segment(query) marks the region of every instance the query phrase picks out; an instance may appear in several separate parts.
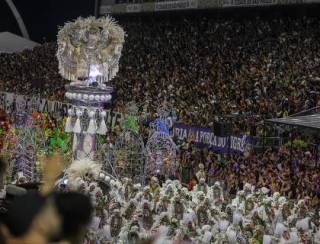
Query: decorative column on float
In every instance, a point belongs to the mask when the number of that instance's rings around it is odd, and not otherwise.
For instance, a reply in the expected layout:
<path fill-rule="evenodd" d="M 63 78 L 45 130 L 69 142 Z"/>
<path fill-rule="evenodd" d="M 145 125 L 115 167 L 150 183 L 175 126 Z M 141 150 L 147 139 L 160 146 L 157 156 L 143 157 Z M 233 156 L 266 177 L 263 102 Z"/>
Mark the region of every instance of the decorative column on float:
<path fill-rule="evenodd" d="M 79 18 L 75 21 L 66 23 L 60 30 L 58 34 L 58 47 L 57 56 L 59 63 L 59 73 L 66 79 L 72 82 L 66 86 L 66 98 L 71 102 L 72 106 L 68 111 L 68 116 L 65 127 L 66 132 L 74 133 L 73 144 L 73 160 L 79 160 L 87 158 L 93 160 L 95 159 L 96 146 L 96 134 L 104 135 L 107 133 L 106 118 L 106 113 L 103 109 L 105 104 L 111 100 L 113 88 L 104 84 L 116 76 L 119 69 L 119 61 L 123 46 L 125 33 L 121 27 L 110 17 L 105 17 L 97 19 L 93 17 L 87 18 Z"/>
<path fill-rule="evenodd" d="M 146 146 L 146 151 L 147 161 L 145 171 L 147 175 L 160 175 L 169 178 L 174 175 L 178 166 L 176 160 L 176 146 L 170 135 L 169 129 L 171 129 L 175 121 L 175 115 L 174 110 L 172 106 L 165 102 L 164 106 L 160 107 L 157 111 L 158 117 L 156 120 L 150 123 L 149 137 Z"/>

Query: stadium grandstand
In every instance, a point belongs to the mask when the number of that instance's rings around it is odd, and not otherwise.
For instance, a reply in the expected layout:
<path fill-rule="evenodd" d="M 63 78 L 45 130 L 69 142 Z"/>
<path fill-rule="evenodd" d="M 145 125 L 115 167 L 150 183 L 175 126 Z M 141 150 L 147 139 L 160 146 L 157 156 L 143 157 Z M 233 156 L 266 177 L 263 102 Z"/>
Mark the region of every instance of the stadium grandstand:
<path fill-rule="evenodd" d="M 320 139 L 319 134 L 320 80 L 320 4 L 318 0 L 86 0 L 11 1 L 7 0 L 0 3 L 0 99 L 1 116 L 0 147 L 5 161 L 12 160 L 5 167 L 14 169 L 19 153 L 8 141 L 19 144 L 22 130 L 19 123 L 22 117 L 41 118 L 32 142 L 43 140 L 43 148 L 34 146 L 35 166 L 48 161 L 43 155 L 61 154 L 72 163 L 65 164 L 51 190 L 53 194 L 45 195 L 40 191 L 48 178 L 34 180 L 38 186 L 36 202 L 51 209 L 42 197 L 55 204 L 63 219 L 57 218 L 57 225 L 69 225 L 75 228 L 75 243 L 199 243 L 294 243 L 320 243 Z M 116 76 L 103 85 L 95 80 L 85 86 L 89 91 L 112 87 L 111 99 L 108 103 L 86 104 L 82 101 L 74 102 L 78 97 L 70 99 L 70 90 L 75 83 L 79 94 L 92 71 L 91 66 L 82 77 L 70 78 L 62 72 L 61 56 L 68 55 L 61 48 L 75 46 L 79 57 L 84 53 L 92 61 L 90 42 L 96 30 L 109 38 L 114 32 L 102 32 L 103 27 L 93 28 L 82 36 L 85 48 L 71 41 L 64 46 L 58 34 L 66 22 L 72 23 L 79 17 L 89 26 L 89 16 L 108 22 L 124 30 L 124 43 L 101 54 L 112 53 L 119 65 Z M 10 215 L 10 201 L 6 197 L 6 189 L 29 190 L 25 175 L 3 172 L 0 164 L 0 211 L 9 218 L 0 222 L 0 243 L 26 237 L 15 233 L 16 229 L 10 223 L 25 224 L 17 215 Z M 69 203 L 80 207 L 70 199 L 64 203 L 59 197 L 61 192 L 68 194 L 75 191 L 89 197 L 94 210 L 89 215 L 93 217 L 79 224 L 87 230 L 85 235 L 74 222 L 63 215 L 71 209 Z M 95 158 L 89 153 L 79 161 L 77 152 L 88 143 L 84 138 L 94 138 Z M 61 235 L 45 235 L 43 239 L 73 240 L 64 228 Z M 41 212 L 29 218 L 53 224 Z M 139 178 L 135 166 L 124 164 L 136 160 L 139 155 Z M 165 150 L 173 152 L 174 158 L 160 158 Z M 71 32 L 63 38 L 76 38 L 80 32 Z M 31 223 L 28 230 L 31 236 L 38 231 Z M 106 130 L 98 133 L 105 119 Z M 107 46 L 113 43 L 109 40 L 100 44 Z M 138 143 L 140 152 L 132 153 Z M 31 148 L 30 143 L 20 148 Z M 83 65 L 83 59 L 74 65 Z M 130 168 L 131 174 L 123 174 Z M 76 215 L 82 217 L 80 210 Z"/>

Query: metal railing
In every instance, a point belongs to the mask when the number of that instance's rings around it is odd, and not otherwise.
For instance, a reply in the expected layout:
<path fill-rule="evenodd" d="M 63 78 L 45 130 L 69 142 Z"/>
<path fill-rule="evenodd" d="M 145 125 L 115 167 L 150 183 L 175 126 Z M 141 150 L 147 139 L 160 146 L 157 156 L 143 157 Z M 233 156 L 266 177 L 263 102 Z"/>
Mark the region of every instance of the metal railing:
<path fill-rule="evenodd" d="M 250 136 L 250 142 L 252 145 L 255 152 L 261 152 L 265 150 L 267 148 L 279 148 L 283 143 L 283 141 L 281 137 L 266 137 Z"/>
<path fill-rule="evenodd" d="M 167 2 L 178 1 L 176 0 L 116 0 L 115 3 L 118 4 L 130 4 L 143 3 L 147 3 L 162 2 Z"/>

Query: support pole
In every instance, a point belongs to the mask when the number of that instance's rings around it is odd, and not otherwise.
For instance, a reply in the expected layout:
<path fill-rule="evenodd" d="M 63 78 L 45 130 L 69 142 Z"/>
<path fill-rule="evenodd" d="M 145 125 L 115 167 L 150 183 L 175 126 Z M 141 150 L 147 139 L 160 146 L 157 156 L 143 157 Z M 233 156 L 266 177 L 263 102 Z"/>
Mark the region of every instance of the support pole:
<path fill-rule="evenodd" d="M 20 30 L 23 37 L 30 40 L 28 32 L 21 16 L 14 4 L 12 0 L 6 0 L 6 1 L 14 16 L 16 20 Z"/>
<path fill-rule="evenodd" d="M 262 145 L 263 153 L 265 151 L 265 147 L 266 133 L 266 125 L 267 124 L 263 123 L 263 132 L 262 141 Z"/>
<path fill-rule="evenodd" d="M 290 147 L 290 166 L 289 164 L 290 172 L 290 177 L 292 180 L 291 190 L 293 193 L 293 197 L 297 196 L 296 195 L 296 179 L 294 174 L 293 163 L 293 157 L 292 159 L 293 151 L 293 132 L 292 134 L 293 129 L 291 126 L 290 137 L 291 144 Z"/>
<path fill-rule="evenodd" d="M 100 0 L 95 0 L 94 13 L 94 15 L 97 19 L 99 16 L 99 14 L 100 10 L 99 12 L 100 6 Z"/>

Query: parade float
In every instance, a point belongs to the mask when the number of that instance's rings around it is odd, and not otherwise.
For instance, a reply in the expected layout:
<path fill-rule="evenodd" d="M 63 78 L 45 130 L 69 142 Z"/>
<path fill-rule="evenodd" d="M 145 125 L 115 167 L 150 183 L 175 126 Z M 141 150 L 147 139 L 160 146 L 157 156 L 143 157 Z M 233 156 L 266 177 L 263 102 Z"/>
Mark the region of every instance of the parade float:
<path fill-rule="evenodd" d="M 12 112 L 10 116 L 4 113 L 1 120 L 1 139 L 1 154 L 6 160 L 8 165 L 7 169 L 6 178 L 6 183 L 24 184 L 33 183 L 40 184 L 42 180 L 43 159 L 56 153 L 62 153 L 67 159 L 70 158 L 70 138 L 65 132 L 61 130 L 61 126 L 59 122 L 53 122 L 51 117 L 47 114 L 43 113 L 33 112 L 26 111 L 17 105 L 15 112 Z"/>
<path fill-rule="evenodd" d="M 159 107 L 157 112 L 158 118 L 151 122 L 149 126 L 149 136 L 148 140 L 146 144 L 146 155 L 147 161 L 145 169 L 146 174 L 150 176 L 161 176 L 167 178 L 174 177 L 177 168 L 176 159 L 176 146 L 171 137 L 169 130 L 173 125 L 175 118 L 172 109 L 166 102 L 163 106 Z"/>
<path fill-rule="evenodd" d="M 79 18 L 75 21 L 66 23 L 60 30 L 58 34 L 58 47 L 57 56 L 59 63 L 59 73 L 66 79 L 71 81 L 66 87 L 66 98 L 72 103 L 72 107 L 68 110 L 68 117 L 65 127 L 65 131 L 69 133 L 73 133 L 73 160 L 88 159 L 95 160 L 97 147 L 96 138 L 96 134 L 105 135 L 108 129 L 105 122 L 106 116 L 104 109 L 104 104 L 111 101 L 113 88 L 105 84 L 116 76 L 119 69 L 118 65 L 124 41 L 125 34 L 122 28 L 111 18 L 107 17 L 96 19 L 93 16 L 88 18 Z"/>
<path fill-rule="evenodd" d="M 7 182 L 11 183 L 12 182 L 18 184 L 41 182 L 41 166 L 38 161 L 40 154 L 44 153 L 47 147 L 44 132 L 41 130 L 40 115 L 36 114 L 31 115 L 25 112 L 22 108 L 17 105 L 17 110 L 11 114 L 10 118 L 7 122 L 8 124 L 3 145 L 2 152 L 6 157 L 8 162 Z"/>
<path fill-rule="evenodd" d="M 105 135 L 108 131 L 106 120 L 106 112 L 103 105 L 111 101 L 113 88 L 106 83 L 115 77 L 119 69 L 119 61 L 124 41 L 125 34 L 122 28 L 110 17 L 104 17 L 97 19 L 93 17 L 88 18 L 79 18 L 75 21 L 66 23 L 59 31 L 58 36 L 58 47 L 57 56 L 59 63 L 59 72 L 65 79 L 70 80 L 70 84 L 66 85 L 66 97 L 72 104 L 68 111 L 68 115 L 65 126 L 65 132 L 72 134 L 72 161 L 70 166 L 65 169 L 63 177 L 56 184 L 58 189 L 62 191 L 67 190 L 72 190 L 89 194 L 95 207 L 95 212 L 93 218 L 93 222 L 88 231 L 87 238 L 90 241 L 103 241 L 101 233 L 105 225 L 105 213 L 104 209 L 110 200 L 108 190 L 109 186 L 119 184 L 117 179 L 113 175 L 106 172 L 103 166 L 103 161 L 96 152 L 99 151 L 98 144 L 99 136 Z"/>
<path fill-rule="evenodd" d="M 145 173 L 144 169 L 145 165 L 145 148 L 143 140 L 139 133 L 139 129 L 137 120 L 135 116 L 131 115 L 124 120 L 123 126 L 123 130 L 120 135 L 116 139 L 114 147 L 112 148 L 110 158 L 109 156 L 105 163 L 109 173 L 110 172 L 120 179 L 126 178 L 130 178 L 134 183 L 139 183 L 143 185 L 145 181 Z"/>

